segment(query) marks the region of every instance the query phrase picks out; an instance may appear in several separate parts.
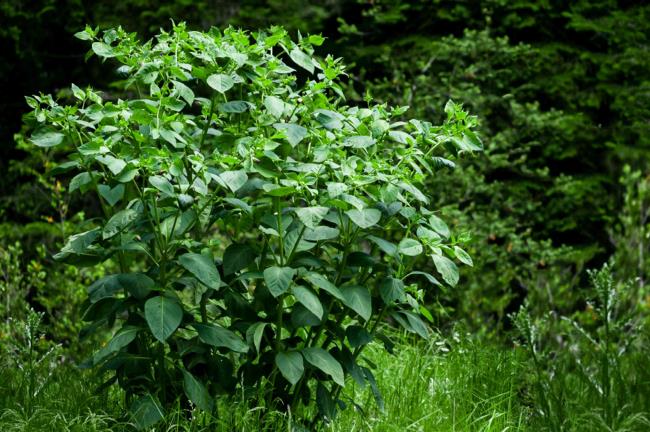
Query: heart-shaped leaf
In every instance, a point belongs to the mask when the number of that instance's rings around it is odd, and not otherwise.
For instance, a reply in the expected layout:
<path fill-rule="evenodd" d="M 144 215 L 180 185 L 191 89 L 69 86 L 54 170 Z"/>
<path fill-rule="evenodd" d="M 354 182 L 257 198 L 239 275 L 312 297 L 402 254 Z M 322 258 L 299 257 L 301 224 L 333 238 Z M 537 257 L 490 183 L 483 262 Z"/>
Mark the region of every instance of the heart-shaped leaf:
<path fill-rule="evenodd" d="M 295 274 L 295 269 L 288 267 L 279 267 L 275 266 L 265 269 L 263 273 L 265 282 L 270 292 L 274 297 L 278 297 L 287 291 Z"/>

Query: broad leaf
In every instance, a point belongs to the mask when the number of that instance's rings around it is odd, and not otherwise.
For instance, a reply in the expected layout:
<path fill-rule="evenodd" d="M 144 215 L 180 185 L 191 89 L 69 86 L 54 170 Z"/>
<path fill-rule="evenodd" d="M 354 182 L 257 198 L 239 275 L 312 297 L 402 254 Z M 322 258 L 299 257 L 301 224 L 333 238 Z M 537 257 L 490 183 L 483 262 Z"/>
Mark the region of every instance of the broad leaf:
<path fill-rule="evenodd" d="M 255 251 L 250 246 L 243 244 L 239 244 L 233 243 L 225 250 L 223 258 L 223 270 L 224 276 L 227 276 L 243 269 L 249 266 L 254 261 L 257 256 Z"/>
<path fill-rule="evenodd" d="M 454 246 L 454 255 L 463 263 L 469 266 L 473 266 L 473 261 L 470 255 L 465 251 L 461 248 L 457 246 Z"/>
<path fill-rule="evenodd" d="M 212 259 L 203 255 L 195 253 L 188 253 L 179 257 L 179 264 L 187 270 L 193 275 L 202 283 L 211 289 L 218 290 L 221 284 L 221 281 L 219 273 Z"/>
<path fill-rule="evenodd" d="M 349 210 L 345 212 L 348 217 L 359 227 L 363 229 L 369 228 L 373 226 L 379 222 L 381 218 L 381 211 L 377 209 L 371 208 L 366 208 L 361 210 L 357 209 Z"/>
<path fill-rule="evenodd" d="M 295 63 L 311 73 L 315 72 L 314 71 L 314 65 L 312 61 L 312 58 L 297 47 L 294 47 L 289 54 L 290 57 Z"/>
<path fill-rule="evenodd" d="M 307 288 L 298 285 L 292 288 L 292 292 L 298 301 L 317 317 L 322 320 L 323 314 L 323 307 L 317 295 Z"/>
<path fill-rule="evenodd" d="M 104 227 L 102 234 L 102 239 L 108 239 L 118 234 L 122 231 L 127 227 L 137 218 L 138 214 L 135 210 L 131 209 L 125 209 L 118 212 L 110 218 Z"/>
<path fill-rule="evenodd" d="M 386 277 L 380 282 L 379 289 L 381 297 L 385 304 L 389 305 L 396 301 L 404 301 L 405 297 L 404 284 L 402 280 L 396 278 L 390 277 Z"/>
<path fill-rule="evenodd" d="M 140 430 L 148 429 L 159 421 L 163 419 L 165 415 L 159 400 L 154 396 L 148 393 L 135 401 L 131 406 L 129 410 L 136 426 Z"/>
<path fill-rule="evenodd" d="M 181 369 L 183 376 L 183 387 L 188 399 L 201 409 L 207 412 L 212 412 L 214 404 L 213 400 L 210 396 L 205 386 L 190 373 L 184 369 Z"/>
<path fill-rule="evenodd" d="M 321 221 L 327 214 L 329 212 L 329 208 L 325 207 L 304 207 L 294 209 L 294 211 L 300 220 L 306 227 L 311 228 L 316 228 Z"/>
<path fill-rule="evenodd" d="M 329 353 L 323 349 L 318 347 L 309 347 L 304 349 L 301 351 L 305 360 L 313 366 L 319 369 L 328 375 L 339 385 L 343 387 L 345 384 L 345 379 L 343 370 L 340 363 Z"/>
<path fill-rule="evenodd" d="M 64 138 L 64 134 L 55 130 L 51 128 L 42 128 L 32 135 L 31 140 L 37 146 L 46 148 L 56 146 L 62 143 Z"/>
<path fill-rule="evenodd" d="M 287 291 L 295 274 L 295 269 L 288 267 L 281 267 L 273 266 L 265 269 L 263 273 L 266 285 L 270 292 L 274 297 L 278 297 Z"/>
<path fill-rule="evenodd" d="M 414 239 L 408 238 L 401 240 L 398 246 L 398 252 L 403 255 L 411 256 L 415 256 L 420 255 L 423 251 L 423 247 L 418 241 Z"/>
<path fill-rule="evenodd" d="M 304 371 L 303 356 L 298 352 L 281 352 L 276 354 L 275 358 L 275 362 L 283 377 L 293 385 L 297 383 L 303 375 Z"/>
<path fill-rule="evenodd" d="M 435 266 L 437 270 L 441 275 L 444 281 L 448 283 L 449 285 L 454 286 L 458 283 L 459 277 L 459 272 L 457 267 L 455 263 L 446 257 L 441 255 L 433 254 L 432 257 Z"/>
<path fill-rule="evenodd" d="M 212 88 L 220 93 L 224 93 L 231 89 L 234 85 L 234 82 L 231 76 L 223 74 L 212 74 L 207 79 L 207 84 Z"/>
<path fill-rule="evenodd" d="M 284 132 L 290 145 L 294 147 L 302 141 L 306 137 L 308 133 L 307 129 L 303 127 L 296 124 L 290 123 L 277 123 L 273 125 L 276 129 Z"/>
<path fill-rule="evenodd" d="M 151 298 L 145 302 L 144 310 L 147 323 L 154 337 L 161 342 L 164 342 L 178 327 L 182 321 L 183 311 L 178 302 L 169 298 L 161 296 Z"/>
<path fill-rule="evenodd" d="M 365 321 L 369 320 L 372 314 L 372 302 L 370 294 L 367 288 L 359 286 L 347 286 L 340 288 L 344 298 L 343 303 L 361 316 Z"/>
<path fill-rule="evenodd" d="M 235 352 L 245 353 L 248 352 L 248 346 L 238 335 L 231 331 L 220 326 L 211 324 L 192 324 L 197 331 L 200 339 L 207 344 L 216 347 L 223 347 Z"/>

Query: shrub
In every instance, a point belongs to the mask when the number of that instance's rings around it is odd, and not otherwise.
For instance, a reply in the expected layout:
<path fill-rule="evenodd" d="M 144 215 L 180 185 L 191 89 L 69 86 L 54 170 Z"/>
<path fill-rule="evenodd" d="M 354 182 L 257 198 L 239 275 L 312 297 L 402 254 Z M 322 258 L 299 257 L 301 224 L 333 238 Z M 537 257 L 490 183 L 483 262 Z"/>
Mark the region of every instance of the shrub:
<path fill-rule="evenodd" d="M 224 31 L 193 32 L 181 24 L 143 44 L 120 28 L 101 33 L 88 27 L 76 36 L 93 44 L 91 54 L 119 63 L 123 97 L 103 98 L 97 91 L 71 86 L 78 103 L 61 107 L 50 95 L 27 98 L 37 128 L 31 138 L 35 145 L 53 150 L 71 148 L 70 159 L 53 169 L 54 174 L 75 173 L 69 184 L 70 193 L 96 194 L 104 213 L 91 229 L 71 236 L 55 258 L 79 266 L 91 266 L 109 259 L 117 261 L 120 271 L 100 279 L 88 287 L 88 332 L 103 326 L 118 327 L 112 338 L 87 361 L 113 373 L 107 385 L 117 382 L 126 392 L 135 423 L 143 429 L 155 423 L 179 396 L 203 410 L 213 412 L 215 395 L 232 393 L 237 389 L 267 388 L 267 404 L 295 412 L 315 399 L 321 418 L 331 419 L 344 404 L 339 395 L 347 376 L 376 390 L 371 364 L 361 357 L 365 345 L 379 339 L 389 351 L 392 343 L 377 327 L 386 318 L 425 338 L 428 333 L 414 280 L 429 286 L 458 283 L 456 260 L 472 263 L 418 187 L 439 166 L 450 164 L 443 153 L 480 151 L 480 142 L 471 129 L 477 121 L 452 102 L 446 105 L 447 120 L 439 127 L 419 120 L 396 121 L 408 108 L 369 104 L 365 108 L 346 106 L 338 78 L 346 73 L 342 62 L 329 56 L 322 60 L 312 57 L 313 46 L 322 44 L 322 36 L 301 37 L 295 44 L 281 27 L 251 34 L 230 28 Z M 441 278 L 412 269 L 419 255 L 429 255 Z"/>

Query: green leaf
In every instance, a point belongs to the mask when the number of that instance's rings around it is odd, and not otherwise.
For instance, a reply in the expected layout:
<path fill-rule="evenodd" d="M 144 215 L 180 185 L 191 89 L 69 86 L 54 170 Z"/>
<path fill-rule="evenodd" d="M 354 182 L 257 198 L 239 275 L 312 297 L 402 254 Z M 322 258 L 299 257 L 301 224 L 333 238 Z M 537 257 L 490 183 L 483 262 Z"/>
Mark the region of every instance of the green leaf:
<path fill-rule="evenodd" d="M 135 210 L 131 209 L 125 209 L 118 212 L 111 217 L 108 221 L 104 227 L 102 234 L 102 239 L 108 239 L 116 235 L 122 231 L 132 223 L 137 218 L 138 214 Z"/>
<path fill-rule="evenodd" d="M 305 360 L 313 366 L 319 369 L 328 375 L 339 385 L 343 387 L 345 383 L 344 373 L 341 364 L 329 353 L 323 349 L 318 347 L 310 347 L 304 348 L 301 352 Z"/>
<path fill-rule="evenodd" d="M 111 207 L 115 206 L 124 196 L 125 188 L 124 184 L 119 184 L 112 188 L 106 185 L 98 185 L 98 191 L 101 196 L 107 203 Z"/>
<path fill-rule="evenodd" d="M 343 183 L 334 182 L 330 182 L 328 183 L 327 184 L 327 190 L 330 197 L 334 198 L 348 191 L 349 186 Z"/>
<path fill-rule="evenodd" d="M 218 104 L 218 111 L 225 113 L 243 113 L 249 109 L 249 103 L 239 100 L 234 101 L 230 101 L 225 103 Z"/>
<path fill-rule="evenodd" d="M 379 287 L 380 295 L 385 304 L 389 305 L 396 301 L 404 301 L 405 297 L 404 284 L 402 280 L 396 278 L 390 277 L 385 277 L 380 283 Z"/>
<path fill-rule="evenodd" d="M 339 229 L 325 226 L 318 226 L 313 229 L 306 229 L 304 233 L 303 238 L 308 241 L 320 241 L 333 239 L 338 237 L 340 233 Z"/>
<path fill-rule="evenodd" d="M 377 209 L 371 208 L 366 208 L 361 210 L 355 209 L 349 210 L 345 212 L 348 217 L 358 226 L 363 229 L 366 229 L 371 227 L 379 222 L 381 218 L 381 211 Z"/>
<path fill-rule="evenodd" d="M 116 176 L 121 173 L 126 166 L 126 162 L 122 160 L 109 155 L 105 155 L 103 156 L 96 156 L 96 160 L 108 167 L 112 174 Z"/>
<path fill-rule="evenodd" d="M 223 74 L 212 74 L 207 79 L 207 84 L 212 88 L 220 93 L 224 93 L 231 89 L 234 85 L 234 81 L 231 76 Z"/>
<path fill-rule="evenodd" d="M 258 353 L 260 352 L 261 343 L 265 327 L 266 327 L 267 323 L 263 322 L 256 322 L 249 327 L 246 332 L 246 339 L 249 345 L 253 345 Z"/>
<path fill-rule="evenodd" d="M 398 250 L 400 254 L 408 256 L 415 256 L 420 255 L 423 251 L 423 247 L 418 241 L 414 239 L 407 238 L 401 240 L 398 246 Z"/>
<path fill-rule="evenodd" d="M 454 262 L 443 256 L 434 254 L 433 253 L 432 258 L 435 266 L 437 270 L 441 275 L 444 281 L 448 283 L 449 285 L 454 286 L 458 283 L 459 278 L 459 274 L 458 269 Z"/>
<path fill-rule="evenodd" d="M 340 288 L 344 298 L 343 303 L 357 313 L 365 320 L 369 320 L 372 314 L 372 305 L 371 296 L 367 288 L 360 286 L 347 286 Z"/>
<path fill-rule="evenodd" d="M 318 288 L 322 289 L 330 294 L 334 297 L 341 301 L 345 301 L 343 294 L 340 289 L 336 287 L 333 283 L 329 282 L 326 277 L 318 273 L 314 272 L 308 272 L 303 276 L 305 280 L 309 281 L 313 285 Z"/>
<path fill-rule="evenodd" d="M 82 189 L 83 192 L 84 187 L 92 183 L 92 177 L 90 173 L 86 172 L 82 172 L 73 177 L 69 185 L 69 192 L 71 193 L 78 189 Z"/>
<path fill-rule="evenodd" d="M 146 298 L 155 286 L 154 280 L 142 273 L 126 273 L 117 275 L 117 281 L 121 289 L 125 289 L 136 298 L 141 300 Z"/>
<path fill-rule="evenodd" d="M 93 365 L 97 365 L 104 361 L 109 356 L 114 353 L 119 351 L 130 344 L 135 338 L 140 329 L 139 327 L 127 325 L 120 329 L 109 342 L 96 353 L 93 355 L 92 359 Z"/>
<path fill-rule="evenodd" d="M 285 104 L 282 100 L 275 96 L 267 96 L 264 100 L 264 105 L 268 113 L 272 116 L 277 119 L 283 115 L 285 108 Z"/>
<path fill-rule="evenodd" d="M 276 354 L 275 358 L 275 362 L 283 377 L 293 385 L 297 383 L 303 375 L 304 371 L 303 356 L 298 352 L 281 352 Z"/>
<path fill-rule="evenodd" d="M 161 405 L 157 398 L 151 394 L 147 394 L 134 401 L 129 410 L 137 429 L 142 430 L 150 428 L 159 421 L 163 419 L 165 415 Z"/>
<path fill-rule="evenodd" d="M 311 228 L 316 228 L 321 221 L 327 214 L 329 212 L 329 208 L 325 207 L 303 207 L 294 209 L 294 211 L 300 220 L 306 227 Z"/>
<path fill-rule="evenodd" d="M 450 237 L 450 230 L 446 223 L 441 219 L 435 215 L 431 215 L 429 218 L 429 223 L 434 230 L 439 234 L 446 238 Z"/>
<path fill-rule="evenodd" d="M 147 323 L 154 337 L 161 342 L 164 342 L 178 327 L 182 321 L 183 311 L 178 302 L 169 298 L 161 296 L 151 298 L 145 302 L 144 310 Z"/>
<path fill-rule="evenodd" d="M 320 319 L 322 319 L 324 311 L 321 303 L 317 295 L 307 288 L 298 285 L 293 287 L 292 290 L 293 295 L 296 297 L 297 301 L 307 308 L 311 312 Z"/>
<path fill-rule="evenodd" d="M 149 178 L 149 183 L 155 188 L 161 192 L 165 195 L 170 196 L 174 196 L 174 189 L 171 183 L 163 176 L 156 175 Z"/>
<path fill-rule="evenodd" d="M 457 258 L 463 263 L 469 266 L 473 266 L 473 261 L 470 255 L 465 251 L 461 248 L 457 246 L 454 246 L 454 253 L 456 257 Z"/>
<path fill-rule="evenodd" d="M 31 137 L 31 141 L 37 146 L 45 148 L 53 147 L 58 145 L 62 143 L 64 138 L 64 134 L 55 130 L 54 128 L 44 127 L 34 133 Z"/>
<path fill-rule="evenodd" d="M 297 47 L 294 47 L 289 54 L 290 58 L 298 65 L 311 73 L 315 72 L 314 71 L 314 65 L 312 61 L 312 58 Z"/>
<path fill-rule="evenodd" d="M 255 252 L 249 245 L 232 243 L 225 251 L 223 257 L 223 270 L 224 276 L 227 276 L 243 269 L 249 266 L 254 261 L 257 256 Z"/>
<path fill-rule="evenodd" d="M 212 259 L 203 255 L 195 253 L 187 253 L 179 257 L 179 264 L 197 278 L 198 280 L 209 288 L 216 290 L 220 289 L 221 282 L 220 275 Z"/>
<path fill-rule="evenodd" d="M 265 282 L 270 292 L 274 297 L 278 297 L 287 291 L 295 274 L 295 269 L 288 267 L 281 267 L 273 266 L 265 269 L 263 273 Z"/>
<path fill-rule="evenodd" d="M 235 192 L 241 188 L 245 184 L 248 179 L 246 172 L 242 170 L 235 171 L 226 171 L 219 174 L 220 178 L 227 187 L 233 192 Z"/>
<path fill-rule="evenodd" d="M 383 251 L 390 256 L 397 256 L 398 247 L 394 244 L 386 240 L 373 236 L 368 236 L 367 238 L 374 243 Z"/>
<path fill-rule="evenodd" d="M 212 412 L 214 404 L 213 400 L 210 396 L 205 386 L 200 382 L 190 373 L 184 369 L 181 369 L 183 376 L 183 384 L 184 390 L 189 400 L 193 402 L 199 408 L 207 412 Z"/>
<path fill-rule="evenodd" d="M 107 58 L 115 57 L 116 55 L 112 47 L 104 43 L 100 42 L 96 42 L 92 43 L 92 49 L 95 53 L 97 55 L 100 57 Z"/>
<path fill-rule="evenodd" d="M 365 328 L 355 325 L 351 325 L 346 328 L 346 335 L 350 344 L 351 348 L 356 348 L 367 344 L 372 341 L 372 337 Z"/>
<path fill-rule="evenodd" d="M 367 148 L 375 144 L 375 140 L 369 136 L 362 135 L 358 136 L 351 136 L 344 139 L 343 144 L 345 146 L 355 148 Z"/>
<path fill-rule="evenodd" d="M 178 92 L 179 96 L 185 100 L 189 104 L 187 105 L 192 105 L 195 98 L 194 92 L 186 85 L 184 83 L 177 81 L 172 81 L 174 87 Z"/>
<path fill-rule="evenodd" d="M 292 147 L 294 147 L 302 141 L 306 137 L 308 133 L 307 129 L 303 127 L 293 123 L 277 123 L 273 125 L 277 130 L 282 131 L 285 133 L 287 140 Z"/>
<path fill-rule="evenodd" d="M 208 324 L 193 324 L 193 326 L 197 331 L 200 339 L 207 344 L 216 347 L 223 347 L 235 352 L 244 353 L 248 352 L 248 346 L 238 335 L 231 331 L 218 325 Z"/>

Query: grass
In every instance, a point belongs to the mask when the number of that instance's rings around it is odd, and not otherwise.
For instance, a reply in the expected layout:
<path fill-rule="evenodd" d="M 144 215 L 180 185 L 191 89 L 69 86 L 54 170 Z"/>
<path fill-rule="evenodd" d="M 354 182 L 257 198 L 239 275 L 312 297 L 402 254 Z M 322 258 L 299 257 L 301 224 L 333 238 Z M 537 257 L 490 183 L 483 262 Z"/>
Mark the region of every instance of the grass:
<path fill-rule="evenodd" d="M 369 347 L 365 358 L 379 367 L 374 371 L 384 399 L 384 411 L 380 410 L 369 387 L 362 389 L 350 382 L 345 394 L 359 403 L 359 410 L 350 405 L 331 424 L 320 426 L 323 431 L 524 431 L 530 412 L 518 402 L 517 391 L 520 364 L 515 353 L 495 347 L 476 344 L 468 340 L 455 341 L 450 344 L 437 340 L 418 342 L 402 334 L 394 356 L 387 353 L 378 345 Z M 0 371 L 0 430 L 4 432 L 25 431 L 122 431 L 133 430 L 124 417 L 120 391 L 115 389 L 101 395 L 95 395 L 96 379 L 88 372 L 79 370 L 69 364 L 58 364 L 40 393 L 31 402 L 29 412 L 25 409 L 25 401 L 16 395 L 18 382 L 25 377 L 19 369 L 5 368 Z M 169 414 L 163 424 L 159 424 L 156 430 L 173 432 L 226 431 L 260 431 L 264 412 L 246 400 L 220 400 L 218 419 L 196 412 L 196 417 L 188 419 L 187 413 L 178 408 Z M 276 412 L 266 416 L 265 430 L 290 430 L 290 414 Z"/>

